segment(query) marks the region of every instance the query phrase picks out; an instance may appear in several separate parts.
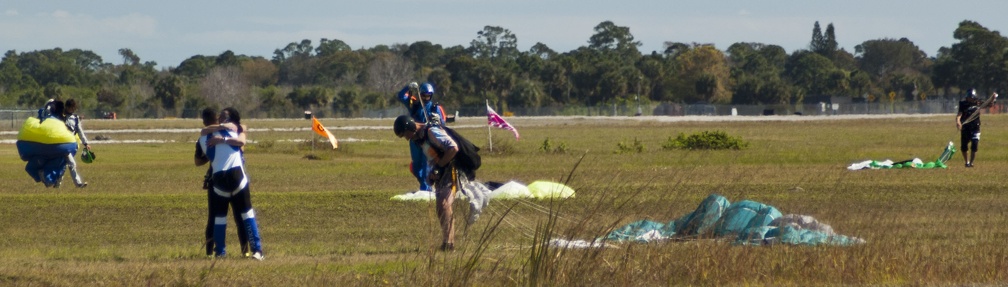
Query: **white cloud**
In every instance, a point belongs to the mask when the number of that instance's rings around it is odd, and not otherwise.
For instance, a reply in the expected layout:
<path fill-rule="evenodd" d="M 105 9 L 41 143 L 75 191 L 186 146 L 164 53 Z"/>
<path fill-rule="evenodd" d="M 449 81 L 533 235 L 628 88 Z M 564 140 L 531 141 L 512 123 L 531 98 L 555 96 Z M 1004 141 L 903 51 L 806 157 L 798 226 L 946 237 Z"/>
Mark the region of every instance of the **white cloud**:
<path fill-rule="evenodd" d="M 18 10 L 10 9 L 6 10 L 4 12 L 5 17 L 6 16 L 15 16 L 19 15 L 19 14 Z"/>
<path fill-rule="evenodd" d="M 154 17 L 134 13 L 118 17 L 113 17 L 99 20 L 98 24 L 104 31 L 117 32 L 138 36 L 149 37 L 153 37 L 157 32 L 158 22 Z"/>
<path fill-rule="evenodd" d="M 71 16 L 69 12 L 62 10 L 58 10 L 51 13 L 51 16 L 54 18 L 67 18 Z"/>

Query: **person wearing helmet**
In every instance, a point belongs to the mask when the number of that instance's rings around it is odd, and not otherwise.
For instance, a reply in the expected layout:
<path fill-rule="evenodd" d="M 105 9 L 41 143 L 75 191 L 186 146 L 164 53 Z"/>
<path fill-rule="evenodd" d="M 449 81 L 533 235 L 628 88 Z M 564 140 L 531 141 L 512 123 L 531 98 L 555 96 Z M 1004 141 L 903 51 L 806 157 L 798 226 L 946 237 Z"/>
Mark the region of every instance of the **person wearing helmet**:
<path fill-rule="evenodd" d="M 959 102 L 958 112 L 956 118 L 957 129 L 960 131 L 961 147 L 965 163 L 965 167 L 969 168 L 973 166 L 980 138 L 980 128 L 981 122 L 978 114 L 975 119 L 966 123 L 962 122 L 976 113 L 979 113 L 981 108 L 981 103 L 977 96 L 975 89 L 971 89 L 964 99 Z"/>
<path fill-rule="evenodd" d="M 402 89 L 397 95 L 397 99 L 404 104 L 407 109 L 412 120 L 417 123 L 422 124 L 431 123 L 435 125 L 444 125 L 445 116 L 442 108 L 432 100 L 435 92 L 433 85 L 429 83 L 418 84 L 415 82 L 411 82 Z M 429 171 L 428 167 L 424 164 L 427 160 L 425 156 L 418 145 L 411 141 L 410 143 L 411 159 L 412 161 L 410 170 L 419 183 L 419 190 L 432 191 L 432 187 L 426 181 Z"/>
<path fill-rule="evenodd" d="M 434 186 L 437 213 L 442 233 L 442 244 L 440 248 L 443 251 L 454 251 L 454 232 L 453 203 L 458 182 L 462 177 L 466 177 L 465 173 L 458 173 L 452 161 L 459 152 L 459 145 L 441 126 L 416 122 L 406 115 L 401 115 L 394 120 L 393 129 L 396 136 L 407 140 L 412 144 L 418 145 L 426 155 L 427 161 L 414 163 L 425 166 L 429 166 L 433 170 L 425 180 Z"/>
<path fill-rule="evenodd" d="M 419 84 L 415 82 L 411 82 L 402 89 L 397 95 L 397 99 L 404 104 L 413 120 L 419 123 L 425 124 L 429 122 L 441 125 L 445 124 L 445 118 L 443 110 L 441 106 L 432 100 L 435 93 L 434 86 L 430 83 Z"/>
<path fill-rule="evenodd" d="M 90 154 L 91 150 L 88 140 L 82 128 L 80 119 L 76 112 L 78 109 L 78 102 L 74 99 L 70 99 L 65 102 L 61 118 L 65 123 L 67 127 L 74 135 L 78 137 L 84 147 L 84 152 L 81 158 L 88 164 L 91 160 L 83 156 L 86 154 Z M 73 154 L 68 154 L 67 167 L 69 169 L 71 177 L 78 188 L 83 188 L 89 184 L 83 180 L 77 169 L 77 165 Z M 57 183 L 58 188 L 59 183 Z"/>

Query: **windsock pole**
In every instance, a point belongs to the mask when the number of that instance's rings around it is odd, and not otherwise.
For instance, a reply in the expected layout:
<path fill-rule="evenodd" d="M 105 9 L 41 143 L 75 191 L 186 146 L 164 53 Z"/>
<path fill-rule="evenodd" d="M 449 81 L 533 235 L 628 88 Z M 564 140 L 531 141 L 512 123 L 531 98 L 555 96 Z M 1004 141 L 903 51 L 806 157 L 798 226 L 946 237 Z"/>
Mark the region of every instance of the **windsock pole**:
<path fill-rule="evenodd" d="M 491 127 L 488 119 L 487 124 L 488 133 L 489 151 L 491 152 L 493 151 L 492 147 L 492 140 Z M 485 99 L 487 107 L 489 107 L 489 104 L 488 99 Z M 489 110 L 487 112 L 489 113 Z M 489 117 L 489 114 L 487 116 Z"/>

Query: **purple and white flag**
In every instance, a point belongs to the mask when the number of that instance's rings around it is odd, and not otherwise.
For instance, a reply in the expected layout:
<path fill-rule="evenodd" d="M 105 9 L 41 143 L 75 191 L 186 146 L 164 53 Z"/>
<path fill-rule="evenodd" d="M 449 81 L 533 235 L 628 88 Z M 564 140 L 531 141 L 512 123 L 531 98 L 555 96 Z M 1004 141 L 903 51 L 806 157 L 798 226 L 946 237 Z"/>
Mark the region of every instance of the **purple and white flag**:
<path fill-rule="evenodd" d="M 516 140 L 519 139 L 519 134 L 517 130 L 510 124 L 506 121 L 498 114 L 487 104 L 487 109 L 488 125 L 499 128 L 509 130 L 513 132 L 516 138 Z"/>

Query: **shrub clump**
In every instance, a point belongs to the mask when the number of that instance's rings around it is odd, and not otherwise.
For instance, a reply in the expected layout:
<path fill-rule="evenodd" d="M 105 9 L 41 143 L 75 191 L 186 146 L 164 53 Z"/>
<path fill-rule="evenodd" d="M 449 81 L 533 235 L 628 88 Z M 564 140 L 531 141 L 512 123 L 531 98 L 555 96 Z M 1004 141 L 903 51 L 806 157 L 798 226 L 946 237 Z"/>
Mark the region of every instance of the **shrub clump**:
<path fill-rule="evenodd" d="M 546 153 L 563 154 L 568 151 L 568 147 L 566 143 L 560 142 L 556 142 L 552 141 L 547 137 L 540 146 L 539 150 Z"/>
<path fill-rule="evenodd" d="M 638 139 L 634 137 L 634 141 L 632 143 L 622 142 L 617 143 L 617 149 L 615 152 L 616 154 L 629 153 L 643 153 L 646 149 L 642 142 Z"/>
<path fill-rule="evenodd" d="M 665 150 L 672 149 L 687 149 L 691 150 L 702 149 L 731 149 L 740 150 L 748 147 L 749 143 L 738 138 L 732 137 L 721 131 L 702 131 L 704 132 L 687 135 L 683 133 L 678 134 L 676 138 L 669 138 L 662 146 Z"/>

